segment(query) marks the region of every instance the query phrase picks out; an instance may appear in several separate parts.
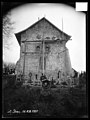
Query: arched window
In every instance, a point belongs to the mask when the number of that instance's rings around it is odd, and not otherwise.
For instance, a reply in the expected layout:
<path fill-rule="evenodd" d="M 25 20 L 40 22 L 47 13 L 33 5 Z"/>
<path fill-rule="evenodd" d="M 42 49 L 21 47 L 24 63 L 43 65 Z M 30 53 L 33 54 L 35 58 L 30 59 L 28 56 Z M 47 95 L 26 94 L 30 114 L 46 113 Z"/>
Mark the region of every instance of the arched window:
<path fill-rule="evenodd" d="M 36 46 L 36 51 L 39 52 L 40 50 L 40 46 L 38 46 L 40 45 Z"/>
<path fill-rule="evenodd" d="M 45 46 L 45 51 L 48 52 L 50 51 L 50 46 L 48 45 Z"/>

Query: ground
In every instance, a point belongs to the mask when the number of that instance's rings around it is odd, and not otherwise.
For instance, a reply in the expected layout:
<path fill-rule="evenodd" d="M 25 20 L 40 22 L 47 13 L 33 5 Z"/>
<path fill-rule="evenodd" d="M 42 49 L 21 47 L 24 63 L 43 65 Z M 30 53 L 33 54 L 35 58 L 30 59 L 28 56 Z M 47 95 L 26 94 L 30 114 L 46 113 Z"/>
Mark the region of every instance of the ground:
<path fill-rule="evenodd" d="M 57 118 L 55 117 L 64 118 L 77 118 L 86 116 L 87 118 L 87 98 L 86 89 L 85 87 L 81 88 L 77 87 L 73 88 L 59 88 L 61 87 L 51 88 L 50 90 L 50 94 L 49 94 L 46 96 L 45 97 L 43 93 L 42 95 L 42 88 L 40 87 L 21 87 L 20 84 L 16 86 L 14 82 L 15 80 L 15 76 L 5 77 L 4 75 L 3 80 L 4 81 L 6 80 L 4 79 L 9 79 L 10 82 L 5 85 L 2 86 L 2 98 L 3 117 L 17 117 L 21 118 L 22 116 L 26 118 L 35 117 L 52 117 Z M 15 113 L 16 111 L 21 113 Z"/>

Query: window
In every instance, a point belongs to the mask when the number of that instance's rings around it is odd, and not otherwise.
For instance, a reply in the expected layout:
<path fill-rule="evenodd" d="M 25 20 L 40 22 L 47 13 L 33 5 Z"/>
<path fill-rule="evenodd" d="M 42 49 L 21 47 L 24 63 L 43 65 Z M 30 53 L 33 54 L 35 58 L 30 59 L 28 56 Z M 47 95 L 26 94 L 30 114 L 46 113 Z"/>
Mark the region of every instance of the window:
<path fill-rule="evenodd" d="M 51 47 L 47 45 L 45 48 L 45 51 L 48 52 L 49 52 L 50 48 Z"/>
<path fill-rule="evenodd" d="M 38 76 L 36 73 L 36 79 L 37 81 L 37 76 Z"/>
<path fill-rule="evenodd" d="M 39 52 L 40 50 L 40 46 L 36 46 L 36 51 Z"/>

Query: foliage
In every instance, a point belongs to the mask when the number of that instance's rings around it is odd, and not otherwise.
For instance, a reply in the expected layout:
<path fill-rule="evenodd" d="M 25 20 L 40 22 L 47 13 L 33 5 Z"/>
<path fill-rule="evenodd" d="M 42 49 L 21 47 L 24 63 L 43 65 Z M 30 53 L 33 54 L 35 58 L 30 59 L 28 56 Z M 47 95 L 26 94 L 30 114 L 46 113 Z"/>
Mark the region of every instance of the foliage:
<path fill-rule="evenodd" d="M 87 80 L 86 76 L 86 72 L 84 72 L 80 74 L 79 77 L 79 87 L 81 87 L 81 88 L 85 86 L 86 84 L 86 78 Z"/>
<path fill-rule="evenodd" d="M 3 74 L 10 74 L 15 73 L 15 66 L 17 66 L 13 63 L 8 63 L 8 64 L 4 62 L 3 65 Z"/>

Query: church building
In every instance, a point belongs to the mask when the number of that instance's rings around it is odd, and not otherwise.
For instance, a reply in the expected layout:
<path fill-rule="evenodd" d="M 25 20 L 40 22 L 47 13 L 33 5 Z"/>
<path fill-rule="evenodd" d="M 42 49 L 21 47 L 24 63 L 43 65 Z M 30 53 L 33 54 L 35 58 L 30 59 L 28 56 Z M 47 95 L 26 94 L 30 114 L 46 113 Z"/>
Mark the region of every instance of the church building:
<path fill-rule="evenodd" d="M 15 33 L 15 35 L 17 39 L 20 46 L 20 57 L 16 64 L 16 72 L 17 78 L 21 75 L 23 75 L 24 79 L 27 81 L 30 79 L 32 79 L 32 81 L 40 81 L 40 77 L 42 74 L 42 73 L 46 76 L 48 80 L 52 80 L 52 79 L 56 80 L 60 80 L 59 81 L 63 79 L 65 80 L 67 76 L 71 76 L 72 74 L 72 69 L 69 54 L 68 48 L 66 47 L 66 43 L 70 40 L 71 36 L 65 33 L 59 29 L 48 20 L 44 17 L 43 18 L 39 20 L 35 23 L 26 29 L 18 33 Z"/>

